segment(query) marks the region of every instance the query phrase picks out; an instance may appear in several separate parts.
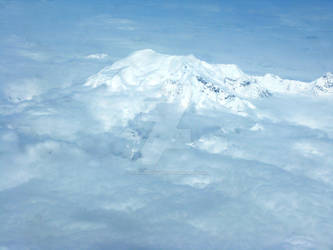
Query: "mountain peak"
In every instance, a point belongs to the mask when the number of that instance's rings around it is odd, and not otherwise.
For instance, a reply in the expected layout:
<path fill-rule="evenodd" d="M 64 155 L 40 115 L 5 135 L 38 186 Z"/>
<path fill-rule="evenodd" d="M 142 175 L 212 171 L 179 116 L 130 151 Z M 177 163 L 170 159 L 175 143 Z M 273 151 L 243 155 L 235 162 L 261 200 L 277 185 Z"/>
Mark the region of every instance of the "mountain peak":
<path fill-rule="evenodd" d="M 315 94 L 320 95 L 322 95 L 333 94 L 333 74 L 330 72 L 328 72 L 313 82 L 314 86 L 314 90 Z"/>
<path fill-rule="evenodd" d="M 249 101 L 254 98 L 268 97 L 274 94 L 287 94 L 318 95 L 331 93 L 333 89 L 333 75 L 328 73 L 312 83 L 307 83 L 299 81 L 283 79 L 275 75 L 269 74 L 262 76 L 253 76 L 245 74 L 237 65 L 231 64 L 210 64 L 204 61 L 198 59 L 192 55 L 184 56 L 178 56 L 161 54 L 149 49 L 137 51 L 125 58 L 118 61 L 102 70 L 88 79 L 85 85 L 95 88 L 102 85 L 106 85 L 109 92 L 135 92 L 150 98 L 166 98 L 168 102 L 181 99 L 183 103 L 194 103 L 201 107 L 214 105 L 233 106 L 232 102 L 237 102 L 237 110 L 250 106 Z"/>
<path fill-rule="evenodd" d="M 333 79 L 333 73 L 329 72 L 326 73 L 326 75 L 325 73 L 323 77 L 328 78 L 329 78 Z"/>
<path fill-rule="evenodd" d="M 209 79 L 214 79 L 218 82 L 223 83 L 224 79 L 232 79 L 234 80 L 246 77 L 245 75 L 235 64 L 209 64 L 200 60 L 193 55 L 177 56 L 162 54 L 156 52 L 150 49 L 145 49 L 134 52 L 127 57 L 116 62 L 110 66 L 106 67 L 97 74 L 89 78 L 85 85 L 88 86 L 96 87 L 102 84 L 106 84 L 110 87 L 110 82 L 109 80 L 117 75 L 121 77 L 123 81 L 132 86 L 137 85 L 140 80 L 146 79 L 147 83 L 153 76 L 159 76 L 159 80 L 166 79 L 178 80 L 186 75 L 199 76 L 199 77 L 204 76 Z"/>
<path fill-rule="evenodd" d="M 203 108 L 215 106 L 226 106 L 235 111 L 240 112 L 249 107 L 254 107 L 249 102 L 240 98 L 241 97 L 259 96 L 262 91 L 254 81 L 251 85 L 255 86 L 252 92 L 249 87 L 251 80 L 235 65 L 219 65 L 209 64 L 196 58 L 192 55 L 184 56 L 173 56 L 158 53 L 149 49 L 147 50 L 140 50 L 104 69 L 89 78 L 85 85 L 95 88 L 102 85 L 106 85 L 109 92 L 123 92 L 137 94 L 137 93 L 148 98 L 162 98 L 161 101 L 172 102 L 180 102 L 184 107 L 193 104 L 199 108 Z"/>

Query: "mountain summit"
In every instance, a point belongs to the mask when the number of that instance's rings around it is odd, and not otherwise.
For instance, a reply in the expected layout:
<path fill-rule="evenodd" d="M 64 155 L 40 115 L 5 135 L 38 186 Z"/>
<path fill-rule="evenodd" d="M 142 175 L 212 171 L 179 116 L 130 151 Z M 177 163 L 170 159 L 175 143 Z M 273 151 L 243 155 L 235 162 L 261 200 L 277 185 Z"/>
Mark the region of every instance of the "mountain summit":
<path fill-rule="evenodd" d="M 326 73 L 325 75 L 315 81 L 314 82 L 314 92 L 319 95 L 326 94 L 333 94 L 333 74 L 331 73 Z"/>
<path fill-rule="evenodd" d="M 186 56 L 172 56 L 158 53 L 149 49 L 135 52 L 126 58 L 118 61 L 102 70 L 88 79 L 85 85 L 95 88 L 102 85 L 106 85 L 108 90 L 112 92 L 133 91 L 138 91 L 145 95 L 152 97 L 159 97 L 164 96 L 169 102 L 181 97 L 183 105 L 188 105 L 191 101 L 199 107 L 202 107 L 204 103 L 208 104 L 214 102 L 220 105 L 228 106 L 235 110 L 241 110 L 247 107 L 251 107 L 249 101 L 254 98 L 268 97 L 274 94 L 287 94 L 320 95 L 332 93 L 333 89 L 333 78 L 331 72 L 311 83 L 292 80 L 286 80 L 271 74 L 267 74 L 263 76 L 255 76 L 247 75 L 235 65 L 231 64 L 209 64 L 196 58 L 192 55 Z"/>

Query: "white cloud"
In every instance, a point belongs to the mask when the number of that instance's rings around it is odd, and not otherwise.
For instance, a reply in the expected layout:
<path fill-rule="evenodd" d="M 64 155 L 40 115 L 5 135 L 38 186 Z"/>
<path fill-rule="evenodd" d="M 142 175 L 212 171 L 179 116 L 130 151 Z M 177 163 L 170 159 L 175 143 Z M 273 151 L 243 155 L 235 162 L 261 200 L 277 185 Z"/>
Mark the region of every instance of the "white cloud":
<path fill-rule="evenodd" d="M 188 4 L 182 4 L 169 2 L 165 2 L 162 6 L 166 7 L 164 8 L 177 9 L 185 9 L 194 11 L 202 13 L 204 12 L 209 13 L 218 13 L 222 10 L 221 9 L 218 5 L 208 4 L 195 3 L 191 2 Z"/>
<path fill-rule="evenodd" d="M 38 51 L 28 50 L 20 49 L 22 50 L 18 50 L 17 53 L 19 55 L 30 59 L 36 61 L 44 61 L 48 59 L 47 55 L 45 55 L 45 53 Z"/>
<path fill-rule="evenodd" d="M 134 23 L 132 20 L 121 18 L 113 18 L 109 17 L 111 18 L 105 18 L 104 23 L 105 21 L 105 24 L 113 26 L 120 30 L 129 30 L 127 31 L 135 30 Z"/>
<path fill-rule="evenodd" d="M 283 116 L 293 117 L 305 106 L 322 113 L 323 122 L 333 116 L 328 101 L 322 103 L 311 99 L 303 105 L 294 105 L 295 99 L 261 98 L 254 113 L 266 109 L 281 119 L 277 122 L 267 116 L 259 122 L 257 116 L 240 117 L 222 109 L 208 109 L 199 114 L 191 107 L 179 118 L 168 103 L 154 103 L 165 99 L 146 98 L 143 91 L 130 87 L 123 91 L 112 91 L 102 86 L 94 88 L 78 86 L 52 90 L 30 102 L 18 102 L 34 98 L 35 85 L 42 86 L 37 80 L 27 79 L 23 82 L 8 85 L 6 93 L 16 101 L 10 104 L 0 102 L 0 107 L 11 111 L 10 115 L 0 113 L 0 205 L 5 208 L 1 211 L 0 245 L 12 249 L 32 248 L 45 249 L 52 243 L 53 248 L 70 249 L 80 246 L 84 249 L 173 249 L 178 248 L 205 249 L 209 241 L 209 249 L 270 249 L 280 249 L 287 245 L 300 247 L 314 245 L 326 250 L 325 242 L 332 245 L 333 233 L 328 223 L 332 217 L 332 140 L 316 130 L 296 125 L 289 120 L 284 122 Z M 155 165 L 146 165 L 139 161 L 144 154 L 132 157 L 133 150 L 142 153 L 148 140 L 153 137 L 157 141 L 155 149 L 163 153 Z M 145 74 L 141 81 L 149 80 L 149 74 Z M 314 112 L 306 112 L 307 116 L 314 116 Z M 172 118 L 178 124 L 174 130 Z M 184 131 L 175 134 L 175 129 Z M 286 169 L 287 164 L 294 168 Z"/>
<path fill-rule="evenodd" d="M 100 60 L 104 59 L 108 57 L 108 54 L 102 53 L 98 54 L 92 54 L 85 57 L 87 59 L 95 59 Z"/>
<path fill-rule="evenodd" d="M 40 86 L 40 82 L 37 78 L 34 78 L 30 79 L 24 79 L 21 81 L 6 84 L 6 85 L 3 89 L 3 91 L 6 97 L 10 102 L 17 103 L 24 101 L 30 100 L 35 96 L 39 95 L 42 92 Z"/>
<path fill-rule="evenodd" d="M 109 15 L 99 15 L 91 18 L 89 18 L 85 20 L 80 23 L 81 26 L 96 27 L 106 29 L 110 28 L 120 30 L 128 31 L 132 31 L 136 29 L 136 25 L 134 21 L 126 18 L 116 18 Z"/>

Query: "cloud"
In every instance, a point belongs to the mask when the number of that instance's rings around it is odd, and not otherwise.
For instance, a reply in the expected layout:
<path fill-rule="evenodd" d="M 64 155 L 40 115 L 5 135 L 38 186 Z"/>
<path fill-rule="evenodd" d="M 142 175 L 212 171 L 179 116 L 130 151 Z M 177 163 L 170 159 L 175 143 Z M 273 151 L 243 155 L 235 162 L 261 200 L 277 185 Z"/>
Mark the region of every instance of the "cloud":
<path fill-rule="evenodd" d="M 20 81 L 6 84 L 5 85 L 2 89 L 2 93 L 3 91 L 8 101 L 15 103 L 19 103 L 19 102 L 31 100 L 33 97 L 38 95 L 42 92 L 40 86 L 40 80 L 36 79 L 37 78 L 34 78 L 30 79 L 24 79 Z"/>
<path fill-rule="evenodd" d="M 163 8 L 178 9 L 183 9 L 197 12 L 204 13 L 218 13 L 222 10 L 221 9 L 218 5 L 210 4 L 193 3 L 187 4 L 181 3 L 183 4 L 168 2 L 167 2 L 161 6 L 165 7 Z"/>
<path fill-rule="evenodd" d="M 135 30 L 134 23 L 134 22 L 128 19 L 118 18 L 107 17 L 104 21 L 107 25 L 115 26 L 114 27 L 120 30 Z"/>
<path fill-rule="evenodd" d="M 87 59 L 93 59 L 100 60 L 104 59 L 108 57 L 108 54 L 102 53 L 98 54 L 92 54 L 85 57 Z"/>
<path fill-rule="evenodd" d="M 20 49 L 21 50 L 17 50 L 17 54 L 20 56 L 30 59 L 34 61 L 40 61 L 38 62 L 44 61 L 48 59 L 48 56 L 46 55 L 42 52 L 30 50 Z"/>
<path fill-rule="evenodd" d="M 25 38 L 21 37 L 17 35 L 9 35 L 8 37 L 4 39 L 5 44 L 8 46 L 15 47 L 21 49 L 27 50 L 31 49 L 36 48 L 36 44 L 30 41 Z"/>
<path fill-rule="evenodd" d="M 282 14 L 277 15 L 281 25 L 291 28 L 308 32 L 315 32 L 330 31 L 333 20 L 332 15 L 324 12 L 312 11 L 311 9 L 310 11 L 306 9 L 307 10 L 301 10 L 298 12 L 293 12 Z M 314 35 L 309 35 L 312 37 Z"/>
<path fill-rule="evenodd" d="M 0 160 L 2 168 L 0 172 L 0 203 L 5 208 L 0 218 L 5 227 L 0 227 L 0 244 L 11 249 L 29 248 L 44 249 L 52 243 L 53 248 L 72 248 L 78 244 L 95 249 L 94 244 L 109 245 L 119 240 L 119 248 L 123 248 L 124 244 L 141 245 L 144 249 L 205 248 L 210 241 L 210 249 L 234 249 L 255 248 L 268 249 L 272 243 L 271 238 L 280 246 L 296 232 L 300 235 L 309 235 L 320 249 L 325 249 L 319 242 L 332 242 L 332 234 L 326 222 L 332 218 L 332 206 L 331 193 L 332 187 L 331 140 L 327 141 L 315 131 L 292 125 L 288 122 L 276 122 L 266 118 L 255 122 L 253 117 L 241 117 L 216 110 L 200 114 L 187 110 L 176 129 L 192 130 L 188 137 L 175 135 L 170 118 L 174 113 L 168 113 L 164 105 L 147 110 L 150 101 L 143 97 L 141 92 L 121 95 L 112 93 L 101 87 L 92 89 L 79 88 L 55 89 L 31 102 L 11 104 L 14 109 L 21 107 L 21 111 L 10 115 L 0 114 Z M 150 167 L 130 156 L 131 149 L 141 149 L 153 135 L 160 144 L 156 149 L 161 150 L 168 145 L 157 163 Z M 311 102 L 307 105 L 292 105 L 288 100 L 272 103 L 273 99 L 263 99 L 261 108 L 271 104 L 270 109 L 276 106 L 280 115 L 288 109 L 294 109 L 293 114 L 298 113 L 302 106 L 314 105 L 313 110 L 322 109 L 323 103 Z M 31 79 L 24 88 L 17 85 L 9 94 L 23 95 L 34 87 Z M 266 129 L 256 131 L 251 131 L 257 122 Z M 129 174 L 145 167 L 148 174 Z M 246 246 L 239 244 L 240 238 L 246 240 Z M 188 140 L 193 141 L 192 147 L 187 146 Z M 331 113 L 327 112 L 324 118 L 331 117 Z M 148 103 L 140 107 L 141 100 Z M 326 104 L 328 112 L 331 106 Z M 12 223 L 18 219 L 21 223 Z M 282 232 L 280 228 L 289 228 Z M 249 229 L 248 225 L 256 225 Z M 175 238 L 179 244 L 175 245 Z"/>
<path fill-rule="evenodd" d="M 305 36 L 306 39 L 311 40 L 317 40 L 320 38 L 318 36 L 312 35 L 308 35 L 310 36 Z"/>
<path fill-rule="evenodd" d="M 127 31 L 132 31 L 136 30 L 136 25 L 134 21 L 126 18 L 116 18 L 112 16 L 108 15 L 99 15 L 87 19 L 81 22 L 80 25 L 81 26 L 89 27 L 93 26 L 98 27 L 105 29 L 111 28 L 112 29 Z"/>

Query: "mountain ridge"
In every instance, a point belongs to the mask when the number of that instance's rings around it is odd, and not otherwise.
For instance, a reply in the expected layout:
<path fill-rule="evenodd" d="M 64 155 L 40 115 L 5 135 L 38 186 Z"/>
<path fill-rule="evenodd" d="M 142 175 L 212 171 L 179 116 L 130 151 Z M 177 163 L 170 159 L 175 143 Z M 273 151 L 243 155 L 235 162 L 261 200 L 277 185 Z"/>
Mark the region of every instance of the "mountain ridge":
<path fill-rule="evenodd" d="M 231 92 L 242 97 L 251 98 L 260 96 L 260 91 L 267 91 L 272 93 L 291 94 L 312 94 L 319 95 L 333 92 L 333 74 L 329 72 L 325 74 L 321 77 L 311 82 L 306 82 L 295 80 L 283 79 L 276 75 L 268 73 L 262 76 L 252 75 L 245 74 L 236 64 L 210 64 L 197 58 L 193 55 L 181 56 L 177 56 L 162 54 L 156 52 L 150 49 L 145 49 L 134 52 L 127 57 L 117 61 L 110 66 L 106 67 L 96 74 L 88 78 L 85 86 L 97 87 L 103 84 L 107 85 L 110 91 L 114 91 L 127 88 L 124 86 L 136 86 L 140 85 L 141 87 L 158 85 L 158 80 L 153 76 L 159 76 L 161 81 L 166 79 L 173 80 L 181 80 L 181 76 L 188 73 L 207 82 L 211 81 L 218 87 L 226 88 Z M 254 87 L 249 90 L 248 86 Z"/>
<path fill-rule="evenodd" d="M 133 53 L 127 57 L 116 62 L 88 78 L 84 86 L 94 88 L 105 85 L 110 93 L 138 93 L 146 98 L 160 98 L 164 101 L 170 103 L 177 101 L 185 108 L 192 104 L 198 109 L 217 108 L 222 106 L 227 108 L 232 111 L 242 115 L 247 115 L 248 111 L 255 108 L 252 102 L 253 99 L 269 97 L 273 95 L 300 95 L 316 96 L 327 95 L 333 93 L 333 78 L 331 73 L 327 73 L 322 77 L 312 82 L 304 82 L 293 80 L 283 79 L 275 75 L 269 74 L 262 76 L 252 76 L 245 73 L 236 65 L 232 64 L 210 64 L 204 61 L 199 60 L 194 55 L 182 56 L 173 56 L 158 53 L 150 49 L 145 49 Z"/>

